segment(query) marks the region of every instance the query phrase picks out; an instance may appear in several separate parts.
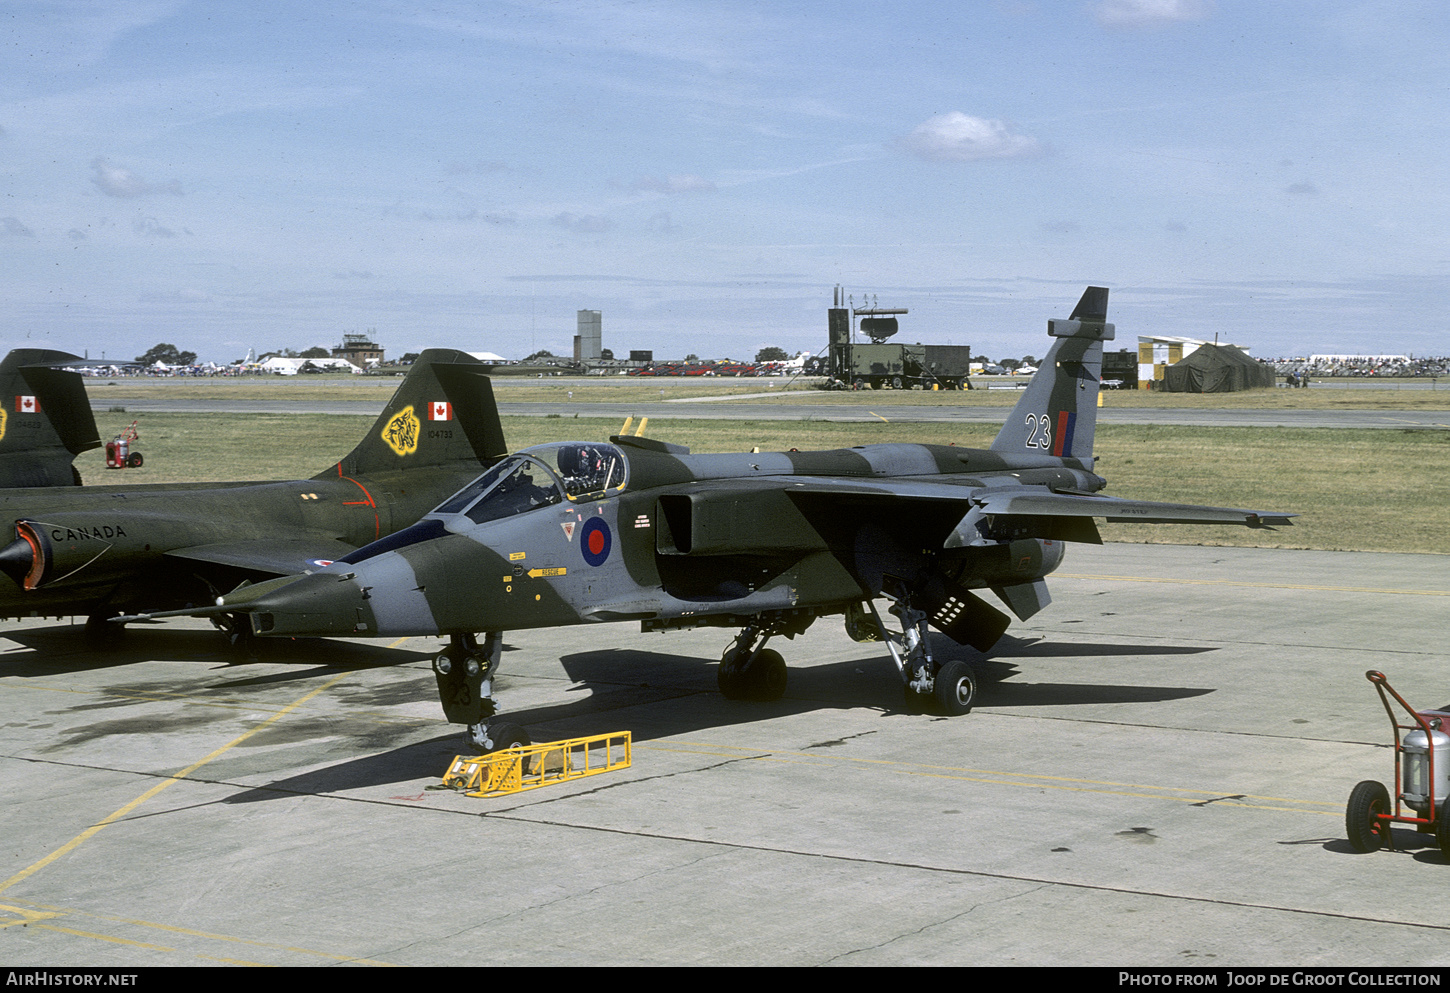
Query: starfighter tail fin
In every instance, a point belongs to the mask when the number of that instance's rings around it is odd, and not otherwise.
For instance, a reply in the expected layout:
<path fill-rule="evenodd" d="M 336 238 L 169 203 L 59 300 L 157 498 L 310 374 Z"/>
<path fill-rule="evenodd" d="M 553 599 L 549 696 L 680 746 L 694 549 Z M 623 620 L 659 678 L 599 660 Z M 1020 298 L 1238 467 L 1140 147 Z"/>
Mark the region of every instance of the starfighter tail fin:
<path fill-rule="evenodd" d="M 79 475 L 72 465 L 74 457 L 101 444 L 81 374 L 58 366 L 81 361 L 81 357 L 55 350 L 27 348 L 12 350 L 0 363 L 0 487 L 79 485 Z"/>
<path fill-rule="evenodd" d="M 423 351 L 363 441 L 349 455 L 317 477 L 340 475 L 352 476 L 423 466 L 473 461 L 487 466 L 508 453 L 485 365 L 464 352 L 447 349 L 430 349 Z"/>
<path fill-rule="evenodd" d="M 1072 457 L 1091 464 L 1104 341 L 1114 339 L 1115 327 L 1106 322 L 1108 288 L 1089 286 L 1067 320 L 1048 320 L 1048 333 L 1056 340 L 990 448 L 995 451 Z"/>

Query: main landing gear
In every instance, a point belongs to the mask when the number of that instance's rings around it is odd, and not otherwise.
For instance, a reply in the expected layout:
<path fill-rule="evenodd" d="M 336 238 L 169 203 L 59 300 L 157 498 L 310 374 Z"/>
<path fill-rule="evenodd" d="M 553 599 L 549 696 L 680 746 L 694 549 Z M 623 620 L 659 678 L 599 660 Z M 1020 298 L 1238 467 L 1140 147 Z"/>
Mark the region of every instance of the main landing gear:
<path fill-rule="evenodd" d="M 767 628 L 753 622 L 743 629 L 723 653 L 717 676 L 718 689 L 727 699 L 738 700 L 769 701 L 779 699 L 784 693 L 787 681 L 787 668 L 780 653 L 763 647 L 773 633 Z"/>
<path fill-rule="evenodd" d="M 450 722 L 467 725 L 465 736 L 471 745 L 487 753 L 530 742 L 527 732 L 517 725 L 501 721 L 488 721 L 498 712 L 493 693 L 492 676 L 498 667 L 502 646 L 502 632 L 485 632 L 481 647 L 472 633 L 451 635 L 449 646 L 434 657 L 432 666 L 445 716 Z"/>
<path fill-rule="evenodd" d="M 929 614 L 911 607 L 908 598 L 893 598 L 889 611 L 900 621 L 901 631 L 891 631 L 884 622 L 873 601 L 867 601 L 881 635 L 903 680 L 906 710 L 919 714 L 933 707 L 945 716 L 961 716 L 970 712 L 975 702 L 977 687 L 975 676 L 967 663 L 955 660 L 940 664 L 931 655 L 927 625 Z"/>

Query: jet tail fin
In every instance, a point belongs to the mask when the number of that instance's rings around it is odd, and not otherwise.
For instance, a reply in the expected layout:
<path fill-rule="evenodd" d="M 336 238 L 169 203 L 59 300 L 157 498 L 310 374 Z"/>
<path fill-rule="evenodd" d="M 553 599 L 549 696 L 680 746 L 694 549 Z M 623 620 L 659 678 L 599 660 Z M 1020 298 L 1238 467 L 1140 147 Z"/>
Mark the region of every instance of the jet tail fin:
<path fill-rule="evenodd" d="M 1068 320 L 1048 320 L 1048 333 L 1056 340 L 990 448 L 995 451 L 1072 457 L 1091 463 L 1101 371 L 1103 342 L 1115 338 L 1115 327 L 1106 321 L 1109 290 L 1104 287 L 1088 286 Z"/>
<path fill-rule="evenodd" d="M 353 476 L 415 467 L 467 461 L 490 464 L 508 453 L 489 378 L 483 373 L 487 367 L 467 353 L 449 349 L 423 350 L 367 435 L 350 454 L 316 478 L 337 475 Z"/>
<path fill-rule="evenodd" d="M 80 479 L 72 464 L 76 455 L 102 445 L 81 374 L 58 366 L 82 361 L 79 356 L 51 349 L 25 348 L 12 350 L 0 363 L 0 487 L 75 485 Z"/>

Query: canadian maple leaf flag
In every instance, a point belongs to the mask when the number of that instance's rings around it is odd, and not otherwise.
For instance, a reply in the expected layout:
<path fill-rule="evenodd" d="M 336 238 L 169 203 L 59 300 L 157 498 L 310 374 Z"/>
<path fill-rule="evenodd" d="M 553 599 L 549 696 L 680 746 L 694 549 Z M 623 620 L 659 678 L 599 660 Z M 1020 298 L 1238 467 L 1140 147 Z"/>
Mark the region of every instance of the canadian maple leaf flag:
<path fill-rule="evenodd" d="M 451 403 L 444 401 L 435 401 L 431 403 L 430 420 L 435 421 L 448 421 L 452 419 L 452 410 Z"/>
<path fill-rule="evenodd" d="M 22 413 L 38 413 L 40 410 L 40 403 L 37 397 L 31 396 L 17 395 L 16 400 L 16 411 Z"/>

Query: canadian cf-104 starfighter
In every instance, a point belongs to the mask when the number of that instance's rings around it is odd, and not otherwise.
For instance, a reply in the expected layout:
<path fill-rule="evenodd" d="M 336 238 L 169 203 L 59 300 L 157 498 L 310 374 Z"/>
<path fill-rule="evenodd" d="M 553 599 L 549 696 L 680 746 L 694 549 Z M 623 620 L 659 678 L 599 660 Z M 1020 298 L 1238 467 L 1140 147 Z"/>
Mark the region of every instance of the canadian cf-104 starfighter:
<path fill-rule="evenodd" d="M 0 512 L 14 523 L 13 540 L 0 551 L 0 569 L 15 581 L 0 587 L 0 617 L 80 615 L 87 617 L 87 635 L 104 643 L 123 629 L 108 618 L 161 603 L 176 608 L 213 603 L 217 596 L 247 581 L 263 580 L 315 569 L 410 525 L 507 453 L 484 365 L 464 352 L 434 349 L 423 352 L 362 442 L 351 453 L 313 478 L 278 482 L 167 484 L 0 490 Z M 250 635 L 223 615 L 217 623 L 237 640 Z"/>
<path fill-rule="evenodd" d="M 781 655 L 765 646 L 772 638 L 798 636 L 824 615 L 843 615 L 848 633 L 860 640 L 882 639 L 899 669 L 908 704 L 960 715 L 971 709 L 977 690 L 973 671 L 962 661 L 937 661 L 927 627 L 986 652 L 1005 631 L 1010 618 L 972 591 L 990 589 L 1020 620 L 1030 618 L 1050 602 L 1044 578 L 1062 563 L 1064 541 L 1101 542 L 1094 518 L 1162 523 L 1217 523 L 1261 527 L 1290 523 L 1288 514 L 1117 499 L 1100 494 L 1106 481 L 1093 471 L 1093 441 L 1103 342 L 1115 334 L 1106 317 L 1108 290 L 1090 286 L 1068 320 L 1049 320 L 1050 352 L 988 451 L 915 444 L 882 444 L 819 452 L 692 454 L 684 447 L 633 436 L 536 446 L 498 463 L 409 528 L 349 553 L 310 575 L 268 581 L 221 597 L 211 612 L 248 615 L 258 636 L 438 636 L 451 640 L 432 663 L 446 715 L 484 749 L 526 739 L 521 729 L 493 718 L 492 675 L 498 665 L 503 631 L 584 623 L 636 620 L 645 631 L 708 625 L 739 629 L 718 669 L 718 685 L 727 698 L 774 699 L 784 692 L 788 672 Z"/>

